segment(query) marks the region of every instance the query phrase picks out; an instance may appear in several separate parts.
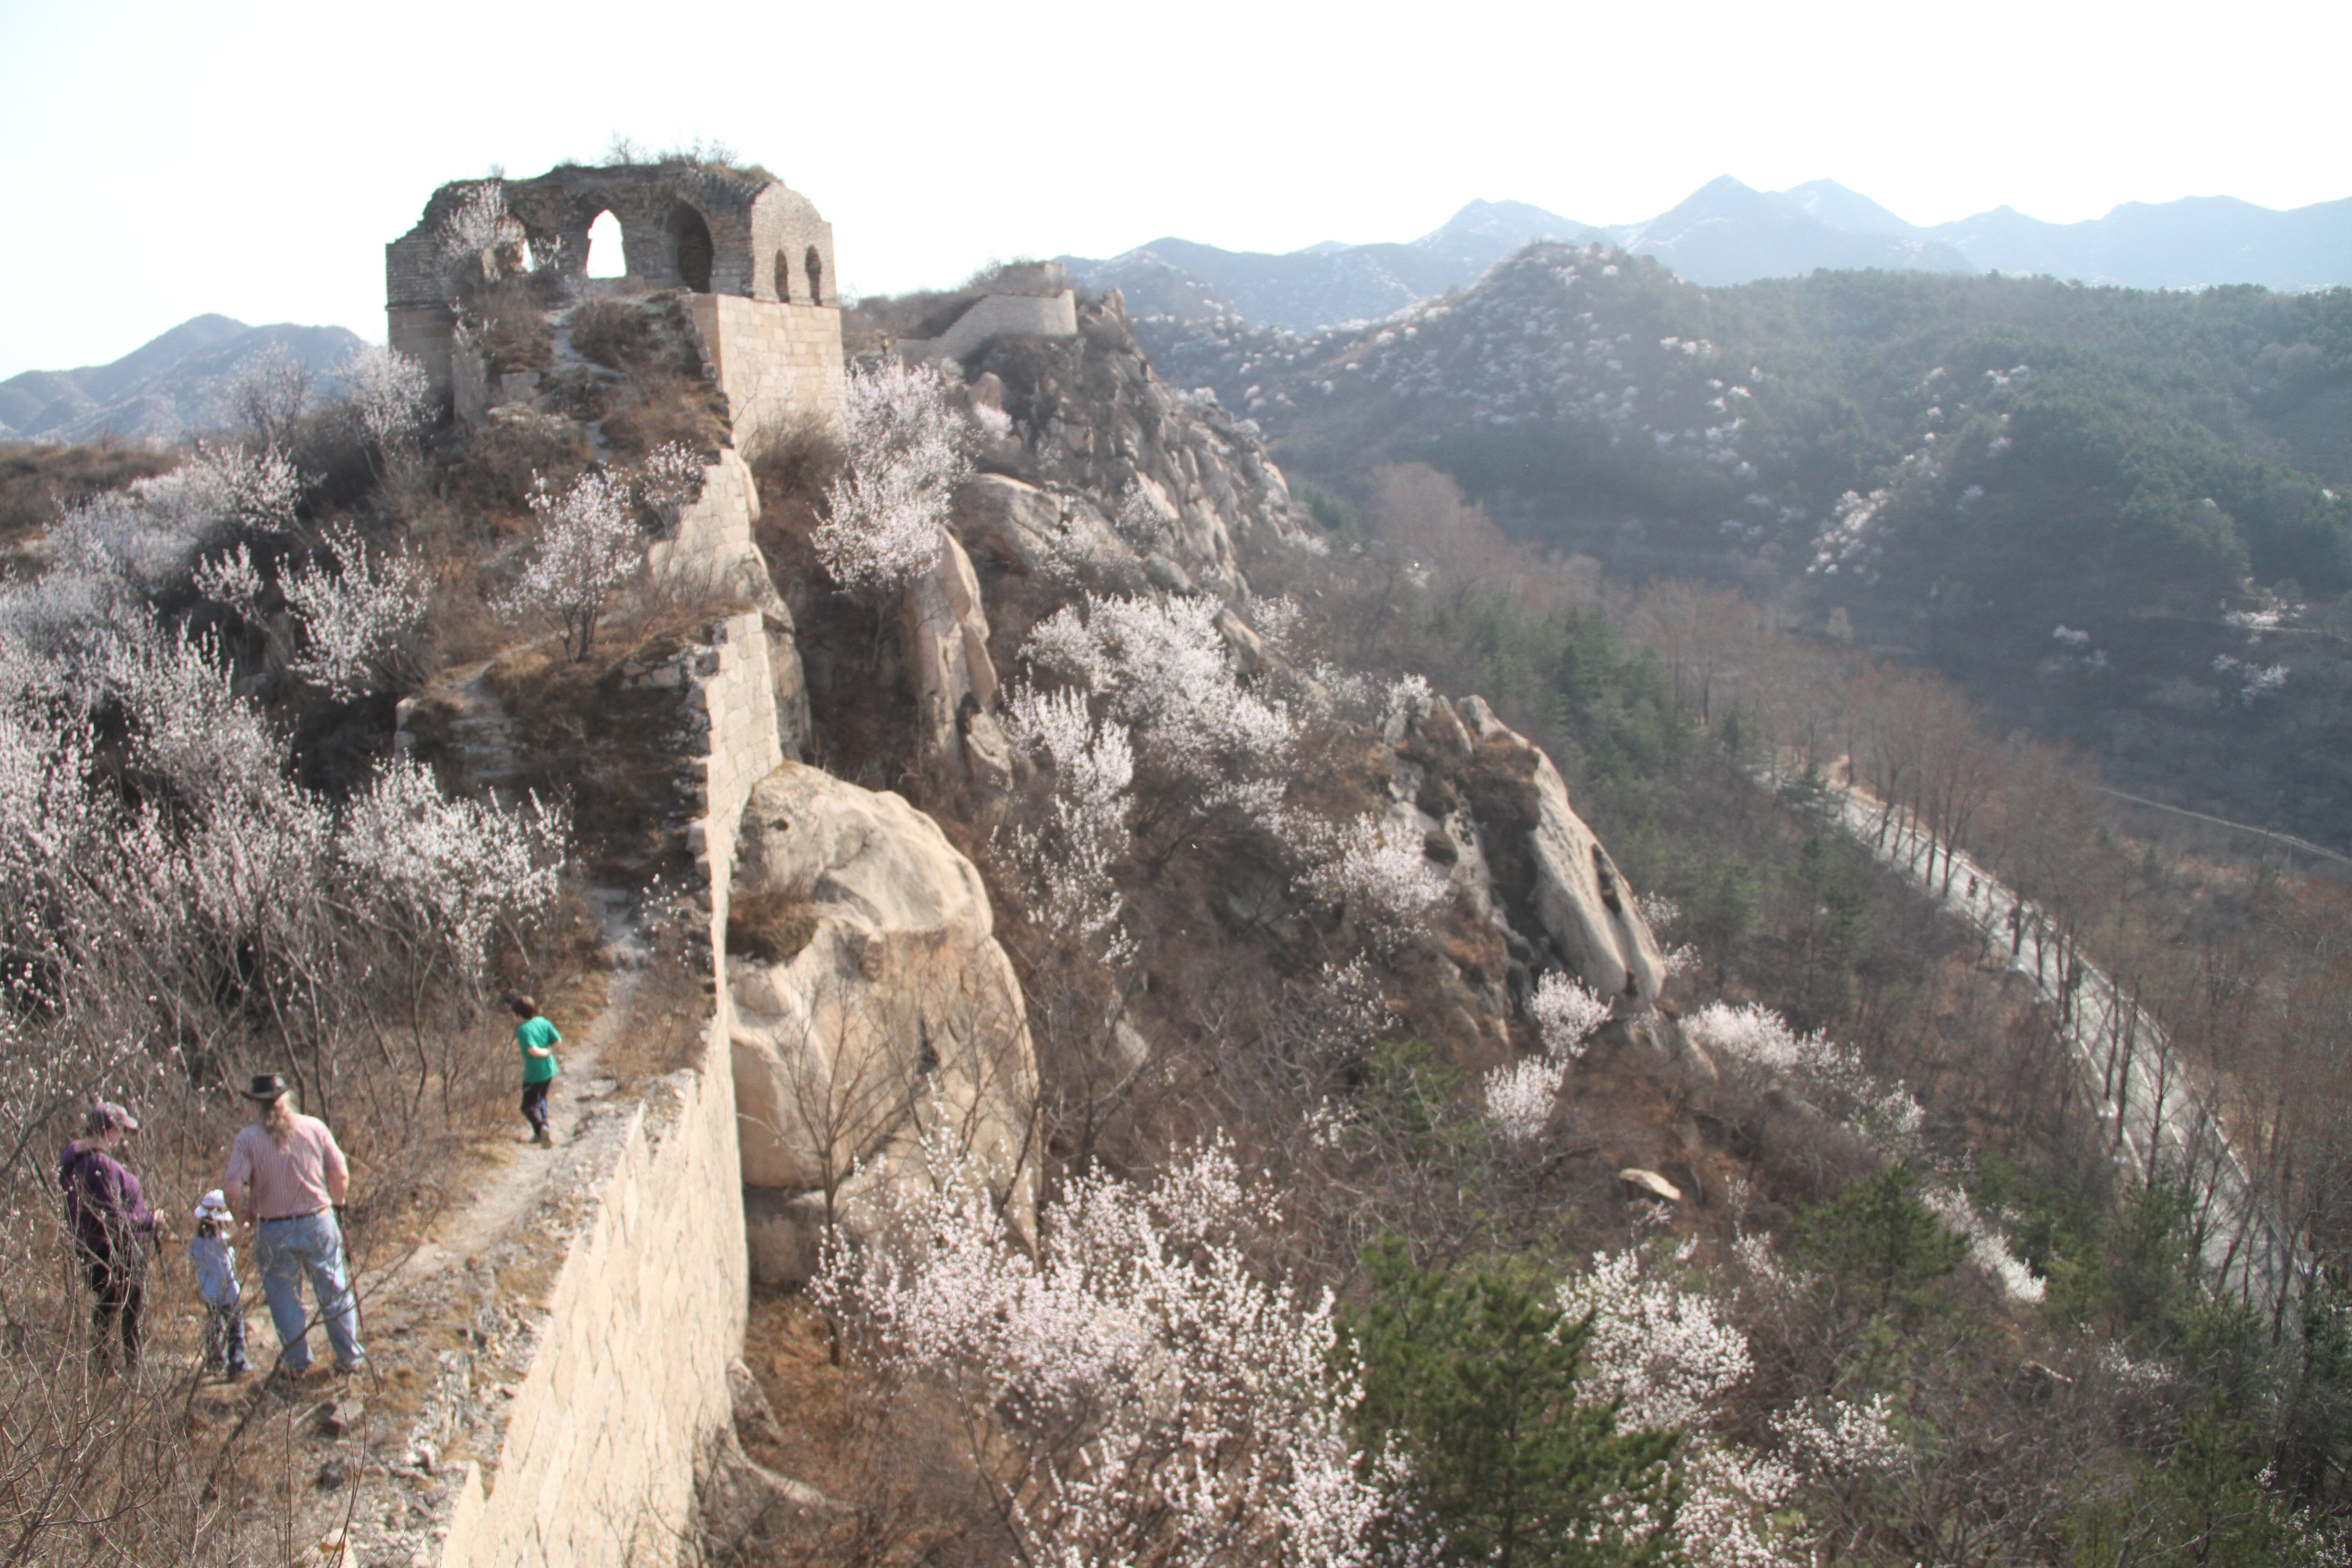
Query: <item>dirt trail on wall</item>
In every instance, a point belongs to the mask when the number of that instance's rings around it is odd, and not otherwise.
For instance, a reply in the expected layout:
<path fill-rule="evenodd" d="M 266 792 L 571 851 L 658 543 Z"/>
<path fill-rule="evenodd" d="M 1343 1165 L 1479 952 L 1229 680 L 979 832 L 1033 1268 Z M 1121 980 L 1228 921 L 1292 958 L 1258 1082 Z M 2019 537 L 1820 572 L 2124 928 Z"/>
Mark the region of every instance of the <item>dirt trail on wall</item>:
<path fill-rule="evenodd" d="M 533 1146 L 518 1109 L 512 1131 L 477 1148 L 471 1161 L 454 1174 L 449 1202 L 413 1252 L 390 1267 L 373 1282 L 379 1322 L 387 1330 L 409 1327 L 419 1306 L 430 1311 L 433 1302 L 409 1300 L 415 1288 L 491 1264 L 502 1243 L 537 1241 L 522 1226 L 549 1201 L 579 1189 L 589 1134 L 631 1103 L 615 1079 L 600 1071 L 601 1056 L 635 1023 L 635 999 L 648 952 L 635 928 L 626 895 L 615 889 L 592 889 L 590 895 L 600 906 L 607 952 L 611 957 L 604 1005 L 590 1024 L 558 1047 L 560 1070 L 548 1099 L 553 1149 Z"/>

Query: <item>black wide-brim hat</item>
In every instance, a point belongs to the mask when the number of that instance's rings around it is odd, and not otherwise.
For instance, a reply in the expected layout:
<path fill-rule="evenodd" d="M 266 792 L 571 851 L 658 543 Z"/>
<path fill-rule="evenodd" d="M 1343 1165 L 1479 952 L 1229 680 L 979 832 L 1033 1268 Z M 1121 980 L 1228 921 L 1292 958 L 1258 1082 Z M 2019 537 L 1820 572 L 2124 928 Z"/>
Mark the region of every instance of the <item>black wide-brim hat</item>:
<path fill-rule="evenodd" d="M 243 1092 L 245 1098 L 257 1102 L 267 1103 L 288 1092 L 288 1086 L 282 1076 L 273 1073 L 253 1075 L 250 1088 Z"/>

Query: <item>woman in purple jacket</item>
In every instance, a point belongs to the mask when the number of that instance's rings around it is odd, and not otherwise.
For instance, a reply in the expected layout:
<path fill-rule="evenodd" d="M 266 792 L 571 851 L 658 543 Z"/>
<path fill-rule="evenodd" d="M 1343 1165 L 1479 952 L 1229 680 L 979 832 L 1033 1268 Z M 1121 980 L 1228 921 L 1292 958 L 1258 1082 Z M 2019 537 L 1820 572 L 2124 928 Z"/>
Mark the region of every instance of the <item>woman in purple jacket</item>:
<path fill-rule="evenodd" d="M 134 1174 L 116 1157 L 127 1133 L 138 1129 L 137 1120 L 120 1105 L 100 1101 L 87 1114 L 88 1135 L 66 1144 L 60 1158 L 59 1180 L 85 1277 L 96 1299 L 92 1318 L 94 1356 L 106 1361 L 110 1338 L 119 1323 L 126 1367 L 135 1368 L 140 1359 L 146 1252 L 159 1227 Z"/>

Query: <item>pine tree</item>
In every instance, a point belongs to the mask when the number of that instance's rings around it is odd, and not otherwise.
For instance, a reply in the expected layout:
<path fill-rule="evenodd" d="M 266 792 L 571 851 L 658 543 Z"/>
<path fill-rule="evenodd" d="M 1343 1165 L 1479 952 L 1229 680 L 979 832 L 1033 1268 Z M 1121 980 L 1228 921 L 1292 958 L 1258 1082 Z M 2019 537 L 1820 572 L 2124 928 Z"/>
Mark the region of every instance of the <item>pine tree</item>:
<path fill-rule="evenodd" d="M 1615 1402 L 1580 1400 L 1579 1384 L 1591 1322 L 1567 1320 L 1551 1295 L 1492 1267 L 1424 1270 L 1412 1264 L 1402 1242 L 1390 1237 L 1366 1255 L 1374 1303 L 1349 1325 L 1350 1350 L 1360 1359 L 1364 1394 L 1359 1411 L 1366 1466 L 1390 1486 L 1376 1561 L 1518 1568 L 1572 1563 L 1580 1568 L 1633 1568 L 1677 1561 L 1672 1529 L 1681 1496 L 1668 1464 L 1681 1436 L 1673 1430 L 1619 1432 Z"/>

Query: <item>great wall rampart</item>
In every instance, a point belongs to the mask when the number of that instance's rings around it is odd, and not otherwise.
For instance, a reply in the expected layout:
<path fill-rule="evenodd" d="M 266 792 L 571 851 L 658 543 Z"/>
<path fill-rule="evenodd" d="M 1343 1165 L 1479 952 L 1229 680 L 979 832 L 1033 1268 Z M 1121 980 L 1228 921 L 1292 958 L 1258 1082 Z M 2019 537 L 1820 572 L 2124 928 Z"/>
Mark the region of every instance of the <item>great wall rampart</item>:
<path fill-rule="evenodd" d="M 698 1480 L 733 1416 L 729 1375 L 742 1345 L 750 1282 L 724 939 L 739 822 L 754 786 L 803 747 L 808 721 L 792 625 L 753 541 L 758 499 L 742 453 L 799 418 L 837 422 L 841 344 L 829 230 L 806 201 L 771 180 L 677 169 L 565 170 L 502 186 L 509 238 L 574 279 L 584 274 L 587 228 L 606 210 L 621 221 L 631 283 L 687 290 L 712 378 L 728 398 L 732 445 L 706 468 L 700 495 L 648 555 L 655 587 L 682 601 L 753 605 L 713 620 L 706 638 L 653 678 L 682 688 L 682 744 L 701 749 L 698 814 L 686 831 L 708 923 L 710 1010 L 692 1064 L 653 1082 L 615 1135 L 601 1138 L 573 1201 L 577 1216 L 537 1313 L 528 1373 L 506 1387 L 477 1457 L 438 1494 L 437 1548 L 423 1559 L 455 1568 L 525 1563 L 586 1565 L 668 1560 L 692 1530 Z M 417 228 L 388 247 L 388 311 L 393 346 L 423 361 L 435 393 L 459 418 L 481 416 L 464 397 L 469 353 L 443 279 L 448 226 L 479 182 L 437 192 Z"/>

